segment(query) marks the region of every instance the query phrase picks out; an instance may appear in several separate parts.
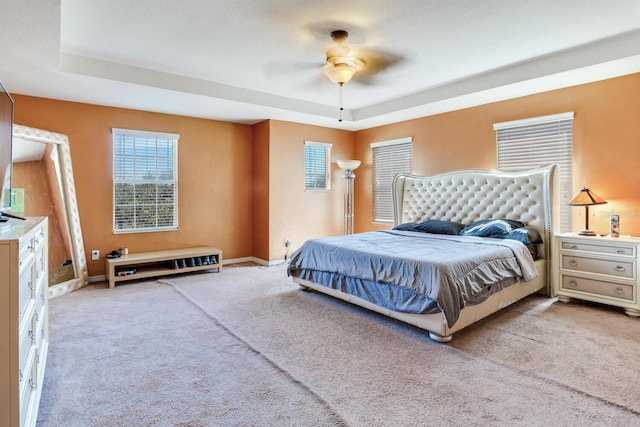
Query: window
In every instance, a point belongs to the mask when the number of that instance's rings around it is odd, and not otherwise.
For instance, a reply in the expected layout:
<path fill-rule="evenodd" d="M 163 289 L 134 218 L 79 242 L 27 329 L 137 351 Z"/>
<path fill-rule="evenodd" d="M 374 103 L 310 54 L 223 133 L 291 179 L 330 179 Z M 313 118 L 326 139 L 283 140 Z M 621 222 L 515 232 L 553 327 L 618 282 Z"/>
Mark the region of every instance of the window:
<path fill-rule="evenodd" d="M 503 170 L 518 170 L 531 169 L 544 164 L 558 163 L 558 186 L 557 190 L 560 198 L 559 219 L 560 232 L 572 231 L 572 214 L 571 207 L 566 204 L 572 197 L 572 134 L 573 112 L 559 114 L 494 124 L 497 141 L 497 168 Z"/>
<path fill-rule="evenodd" d="M 373 143 L 371 144 L 373 160 L 373 221 L 383 223 L 393 223 L 394 219 L 393 209 L 392 188 L 392 182 L 395 176 L 399 173 L 411 173 L 412 151 L 412 138 L 402 138 L 402 139 Z"/>
<path fill-rule="evenodd" d="M 305 190 L 330 190 L 330 155 L 332 144 L 309 141 L 305 141 Z"/>
<path fill-rule="evenodd" d="M 180 135 L 120 129 L 113 129 L 113 163 L 114 167 L 113 194 L 113 233 L 171 230 L 177 229 L 178 222 L 177 201 L 177 143 Z"/>

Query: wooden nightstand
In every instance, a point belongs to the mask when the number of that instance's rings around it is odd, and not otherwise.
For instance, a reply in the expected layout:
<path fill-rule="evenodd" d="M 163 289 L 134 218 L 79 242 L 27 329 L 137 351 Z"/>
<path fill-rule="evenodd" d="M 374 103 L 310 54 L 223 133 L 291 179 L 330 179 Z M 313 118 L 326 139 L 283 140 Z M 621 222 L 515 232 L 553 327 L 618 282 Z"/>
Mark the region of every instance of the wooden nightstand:
<path fill-rule="evenodd" d="M 556 273 L 556 291 L 559 301 L 567 303 L 573 298 L 602 303 L 624 308 L 627 315 L 634 317 L 640 316 L 640 302 L 638 298 L 638 278 L 640 238 L 622 237 L 616 238 L 592 236 L 581 236 L 575 233 L 563 233 L 555 237 L 556 259 L 555 267 Z"/>

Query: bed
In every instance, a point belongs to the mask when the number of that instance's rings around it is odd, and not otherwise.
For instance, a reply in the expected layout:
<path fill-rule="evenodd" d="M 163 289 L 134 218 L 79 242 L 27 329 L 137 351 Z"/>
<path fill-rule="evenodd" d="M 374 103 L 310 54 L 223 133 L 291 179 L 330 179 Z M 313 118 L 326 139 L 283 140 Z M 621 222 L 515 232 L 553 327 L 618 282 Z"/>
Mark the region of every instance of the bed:
<path fill-rule="evenodd" d="M 552 209 L 556 165 L 546 165 L 532 170 L 515 172 L 487 170 L 463 170 L 428 176 L 400 174 L 393 181 L 394 229 L 307 240 L 290 258 L 288 273 L 304 290 L 315 290 L 424 329 L 434 341 L 448 342 L 457 331 L 535 292 L 551 294 L 551 250 L 554 216 Z"/>

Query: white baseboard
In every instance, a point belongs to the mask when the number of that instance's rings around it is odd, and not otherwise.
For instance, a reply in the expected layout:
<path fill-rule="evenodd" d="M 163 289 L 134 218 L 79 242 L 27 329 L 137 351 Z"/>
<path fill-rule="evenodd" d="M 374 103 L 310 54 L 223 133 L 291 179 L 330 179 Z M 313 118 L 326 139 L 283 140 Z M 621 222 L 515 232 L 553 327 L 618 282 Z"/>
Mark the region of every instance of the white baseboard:
<path fill-rule="evenodd" d="M 99 275 L 97 276 L 89 276 L 88 281 L 90 283 L 98 282 L 102 282 L 107 281 L 107 280 L 105 275 Z"/>

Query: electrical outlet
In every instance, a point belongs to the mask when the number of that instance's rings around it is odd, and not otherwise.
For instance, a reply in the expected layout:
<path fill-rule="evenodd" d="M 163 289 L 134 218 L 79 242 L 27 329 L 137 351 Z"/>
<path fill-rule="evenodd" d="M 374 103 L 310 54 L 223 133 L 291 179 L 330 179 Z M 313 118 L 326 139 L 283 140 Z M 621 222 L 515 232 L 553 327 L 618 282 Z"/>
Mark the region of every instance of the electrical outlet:
<path fill-rule="evenodd" d="M 100 256 L 100 251 L 98 250 L 92 250 L 91 252 L 92 260 L 99 260 Z"/>
<path fill-rule="evenodd" d="M 290 243 L 291 243 L 289 239 L 285 239 L 284 243 L 286 248 L 290 247 Z"/>

